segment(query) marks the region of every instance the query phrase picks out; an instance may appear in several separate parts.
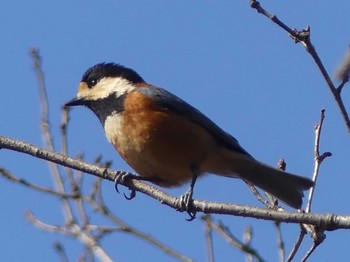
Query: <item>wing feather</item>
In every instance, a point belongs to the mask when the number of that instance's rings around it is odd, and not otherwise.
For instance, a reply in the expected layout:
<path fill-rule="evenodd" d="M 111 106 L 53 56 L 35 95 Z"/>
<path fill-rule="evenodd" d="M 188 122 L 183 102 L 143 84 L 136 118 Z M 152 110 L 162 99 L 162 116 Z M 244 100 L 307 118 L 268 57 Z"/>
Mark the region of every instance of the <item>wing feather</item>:
<path fill-rule="evenodd" d="M 188 119 L 188 120 L 197 124 L 211 133 L 219 144 L 233 151 L 241 153 L 250 156 L 248 152 L 240 146 L 239 142 L 232 136 L 223 130 L 211 120 L 197 109 L 192 106 L 180 98 L 164 89 L 157 87 L 148 85 L 139 88 L 134 91 L 139 92 L 153 99 L 163 108 Z"/>

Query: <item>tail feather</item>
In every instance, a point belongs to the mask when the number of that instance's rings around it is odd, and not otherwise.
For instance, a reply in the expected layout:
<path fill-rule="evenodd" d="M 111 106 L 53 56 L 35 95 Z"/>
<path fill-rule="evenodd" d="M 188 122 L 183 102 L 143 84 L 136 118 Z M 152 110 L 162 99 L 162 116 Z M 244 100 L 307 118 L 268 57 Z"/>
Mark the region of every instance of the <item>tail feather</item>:
<path fill-rule="evenodd" d="M 307 178 L 288 173 L 274 168 L 266 165 L 255 160 L 254 166 L 248 170 L 242 173 L 240 173 L 240 177 L 271 194 L 293 208 L 300 209 L 302 205 L 302 199 L 304 195 L 303 191 L 307 190 L 314 185 L 313 181 Z"/>

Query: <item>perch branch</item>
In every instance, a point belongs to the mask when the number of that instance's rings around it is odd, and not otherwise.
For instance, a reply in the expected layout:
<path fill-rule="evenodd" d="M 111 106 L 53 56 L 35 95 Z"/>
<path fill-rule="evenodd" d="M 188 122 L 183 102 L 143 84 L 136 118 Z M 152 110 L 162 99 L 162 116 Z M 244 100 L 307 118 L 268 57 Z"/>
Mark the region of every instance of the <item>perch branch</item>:
<path fill-rule="evenodd" d="M 290 212 L 271 210 L 255 207 L 244 206 L 235 204 L 208 201 L 194 200 L 193 205 L 193 209 L 197 212 L 223 214 L 255 218 L 273 221 L 277 221 L 291 223 L 303 223 L 313 225 L 326 230 L 346 229 L 350 228 L 350 216 L 339 215 L 335 214 L 318 214 Z M 84 172 L 114 182 L 118 175 L 126 173 L 121 171 L 114 171 L 106 168 L 102 168 L 85 162 L 80 160 L 74 159 L 65 155 L 53 152 L 34 146 L 30 144 L 5 137 L 0 136 L 0 148 L 12 150 L 30 155 Z M 177 210 L 181 210 L 181 201 L 177 198 L 170 195 L 152 186 L 135 179 L 124 179 L 121 184 L 137 191 L 145 194 L 157 200 L 163 204 L 167 205 Z"/>

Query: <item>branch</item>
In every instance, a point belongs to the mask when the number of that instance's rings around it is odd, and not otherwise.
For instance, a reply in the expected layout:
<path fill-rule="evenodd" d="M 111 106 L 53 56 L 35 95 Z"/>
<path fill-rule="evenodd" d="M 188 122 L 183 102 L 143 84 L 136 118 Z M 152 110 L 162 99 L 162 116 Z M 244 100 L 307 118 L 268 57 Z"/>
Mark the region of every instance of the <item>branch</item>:
<path fill-rule="evenodd" d="M 41 129 L 42 139 L 44 143 L 45 147 L 53 151 L 55 150 L 54 144 L 54 140 L 51 133 L 51 127 L 49 119 L 49 105 L 47 97 L 46 86 L 44 77 L 44 73 L 41 66 L 42 62 L 38 49 L 32 47 L 31 53 L 33 64 L 37 79 L 40 100 L 41 116 Z M 59 170 L 57 165 L 55 165 L 51 162 L 48 162 L 51 173 L 53 175 L 53 179 L 55 187 L 59 193 L 64 193 L 65 191 L 62 175 Z M 73 212 L 68 202 L 63 198 L 61 200 L 61 204 L 63 208 L 66 221 L 69 223 L 74 220 Z"/>
<path fill-rule="evenodd" d="M 262 262 L 266 261 L 262 258 L 262 257 L 258 252 L 258 251 L 251 247 L 251 239 L 252 235 L 251 228 L 246 229 L 244 238 L 246 238 L 242 241 L 240 240 L 232 234 L 228 227 L 223 224 L 222 221 L 217 222 L 219 223 L 215 223 L 210 219 L 206 219 L 206 224 L 207 222 L 210 226 L 212 230 L 214 230 L 227 241 L 230 245 L 246 254 L 248 259 L 254 257 L 257 261 Z"/>
<path fill-rule="evenodd" d="M 60 193 L 49 188 L 39 186 L 29 182 L 26 180 L 15 176 L 5 169 L 0 167 L 0 174 L 11 181 L 21 184 L 35 190 L 57 196 L 61 198 L 78 200 L 82 203 L 77 207 L 82 206 L 83 199 L 91 205 L 93 209 L 98 211 L 109 219 L 119 227 L 111 227 L 107 228 L 102 226 L 96 226 L 88 224 L 85 212 L 81 216 L 83 221 L 82 232 L 87 230 L 88 232 L 93 230 L 97 231 L 100 236 L 104 235 L 104 234 L 118 231 L 121 232 L 125 232 L 139 238 L 163 251 L 167 254 L 176 258 L 180 261 L 188 262 L 193 260 L 176 251 L 150 236 L 128 225 L 112 214 L 104 202 L 101 194 L 100 185 L 100 178 L 95 183 L 99 187 L 93 191 L 97 191 L 98 197 L 98 204 L 93 195 L 87 196 L 80 194 L 80 191 L 74 191 L 74 193 Z M 59 232 L 68 235 L 72 235 L 69 229 L 61 226 L 49 226 L 47 227 L 38 227 L 41 229 L 51 232 Z M 61 258 L 64 254 L 60 251 L 56 245 L 55 247 Z M 101 238 L 97 235 L 93 236 L 97 239 Z M 32 213 L 28 213 L 30 218 Z"/>
<path fill-rule="evenodd" d="M 280 261 L 284 261 L 285 255 L 285 246 L 283 240 L 281 227 L 281 223 L 279 222 L 275 222 L 274 224 L 276 229 L 277 235 L 278 250 L 280 258 Z"/>
<path fill-rule="evenodd" d="M 22 178 L 20 178 L 12 174 L 7 170 L 4 168 L 0 167 L 0 174 L 6 178 L 13 182 L 18 183 L 27 187 L 41 192 L 48 193 L 55 196 L 62 198 L 71 198 L 73 199 L 78 197 L 78 194 L 76 193 L 61 193 L 57 191 L 50 188 L 43 187 L 32 183 Z"/>
<path fill-rule="evenodd" d="M 74 224 L 71 225 L 69 229 L 65 228 L 65 227 L 49 225 L 45 223 L 34 217 L 35 216 L 31 213 L 29 211 L 26 215 L 27 219 L 34 225 L 44 231 L 51 232 L 56 232 L 61 234 L 74 236 L 81 240 L 95 255 L 98 258 L 102 261 L 111 262 L 113 261 L 106 253 L 100 245 L 96 241 L 94 237 L 88 234 L 78 226 Z"/>
<path fill-rule="evenodd" d="M 250 6 L 258 11 L 257 12 L 267 17 L 273 22 L 283 29 L 288 32 L 292 39 L 297 43 L 301 43 L 305 47 L 307 51 L 311 56 L 318 67 L 330 90 L 336 102 L 345 123 L 348 131 L 350 134 L 350 120 L 349 116 L 342 99 L 341 95 L 341 91 L 343 86 L 348 80 L 349 63 L 346 59 L 342 68 L 346 68 L 341 72 L 337 74 L 340 75 L 344 78 L 342 85 L 338 88 L 336 88 L 316 51 L 316 50 L 311 41 L 310 35 L 311 35 L 309 25 L 305 30 L 298 31 L 289 27 L 276 17 L 277 16 L 268 12 L 263 8 L 261 6 L 259 2 L 254 0 L 250 0 Z"/>
<path fill-rule="evenodd" d="M 212 219 L 210 215 L 205 215 L 201 218 L 204 222 L 205 232 L 204 231 L 205 237 L 206 246 L 207 252 L 207 261 L 210 262 L 214 262 L 214 251 L 213 244 L 212 225 Z"/>
<path fill-rule="evenodd" d="M 350 229 L 350 216 L 346 216 L 334 214 L 316 214 L 279 211 L 266 209 L 255 207 L 244 206 L 235 204 L 194 200 L 193 205 L 193 211 L 206 213 L 231 215 L 255 218 L 273 221 L 277 221 L 291 223 L 303 223 L 313 225 L 326 230 L 346 229 Z M 81 171 L 113 182 L 121 174 L 125 174 L 125 172 L 113 170 L 92 165 L 83 161 L 74 159 L 65 155 L 49 151 L 24 142 L 14 140 L 6 137 L 0 136 L 0 149 L 3 148 L 23 153 Z M 181 210 L 181 201 L 178 199 L 152 186 L 135 179 L 124 179 L 121 184 L 151 197 L 166 205 L 171 207 L 177 210 Z"/>
<path fill-rule="evenodd" d="M 300 247 L 300 245 L 307 231 L 311 235 L 314 241 L 314 244 L 310 250 L 305 257 L 307 259 L 320 243 L 322 243 L 326 237 L 323 230 L 319 228 L 303 224 L 301 224 L 301 230 L 296 242 L 294 246 L 287 259 L 287 261 L 292 261 L 296 253 Z M 325 115 L 325 110 L 322 108 L 320 116 L 320 121 L 315 127 L 315 134 L 314 155 L 315 163 L 314 172 L 312 180 L 316 183 L 318 178 L 320 166 L 324 159 L 333 155 L 329 152 L 326 152 L 320 155 L 320 145 L 321 131 L 323 126 Z M 309 194 L 306 206 L 305 213 L 311 213 L 311 206 L 313 198 L 315 187 L 312 187 L 309 192 Z"/>
<path fill-rule="evenodd" d="M 306 255 L 302 258 L 301 262 L 303 262 L 307 261 L 307 260 L 316 249 L 320 243 L 318 243 L 314 242 L 311 248 L 307 251 Z"/>
<path fill-rule="evenodd" d="M 325 158 L 332 156 L 332 153 L 328 152 L 324 152 L 324 153 L 320 155 L 320 149 L 319 151 L 320 144 L 320 140 L 322 128 L 325 116 L 325 109 L 321 110 L 320 121 L 315 127 L 315 135 L 314 156 L 315 162 L 313 178 L 312 179 L 315 183 L 316 184 L 319 173 L 319 170 L 320 166 Z M 306 208 L 306 213 L 310 212 L 311 210 L 311 206 L 313 198 L 315 188 L 313 187 L 309 190 L 309 195 Z"/>
<path fill-rule="evenodd" d="M 306 231 L 302 224 L 300 227 L 300 233 L 293 247 L 293 248 L 288 257 L 286 260 L 286 262 L 291 262 L 299 249 L 304 238 L 306 234 Z"/>
<path fill-rule="evenodd" d="M 187 262 L 194 261 L 177 251 L 169 247 L 165 244 L 147 234 L 146 234 L 131 226 L 127 224 L 113 214 L 109 209 L 105 203 L 102 197 L 100 187 L 100 178 L 95 183 L 95 187 L 94 191 L 96 191 L 96 195 L 94 197 L 93 195 L 87 198 L 87 202 L 90 204 L 93 209 L 98 211 L 102 214 L 118 227 L 118 231 L 125 232 L 137 237 L 155 247 L 158 248 L 167 254 L 176 258 L 180 261 Z"/>

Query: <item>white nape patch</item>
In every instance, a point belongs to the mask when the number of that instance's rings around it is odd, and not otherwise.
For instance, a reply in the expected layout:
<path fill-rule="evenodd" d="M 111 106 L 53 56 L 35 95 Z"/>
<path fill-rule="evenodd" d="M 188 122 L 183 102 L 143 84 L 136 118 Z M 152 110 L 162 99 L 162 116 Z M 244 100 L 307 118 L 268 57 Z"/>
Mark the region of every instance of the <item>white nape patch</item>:
<path fill-rule="evenodd" d="M 127 80 L 123 78 L 119 77 L 105 77 L 107 78 L 102 78 L 94 87 L 90 88 L 86 88 L 79 90 L 78 95 L 77 93 L 78 98 L 84 98 L 88 100 L 93 100 L 102 99 L 107 97 L 112 93 L 116 93 L 117 98 L 118 97 L 122 95 L 135 89 L 135 87 Z"/>

